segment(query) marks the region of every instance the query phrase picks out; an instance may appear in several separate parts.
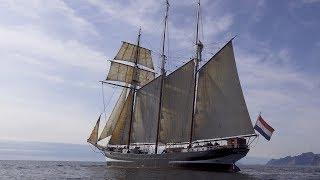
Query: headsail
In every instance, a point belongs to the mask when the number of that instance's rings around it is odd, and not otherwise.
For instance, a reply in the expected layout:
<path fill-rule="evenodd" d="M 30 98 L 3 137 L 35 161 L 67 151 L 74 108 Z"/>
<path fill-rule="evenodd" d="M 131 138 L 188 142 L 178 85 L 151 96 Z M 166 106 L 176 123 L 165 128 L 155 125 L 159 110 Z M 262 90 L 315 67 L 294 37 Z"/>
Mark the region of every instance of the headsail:
<path fill-rule="evenodd" d="M 192 117 L 192 105 L 194 93 L 193 91 L 194 87 L 194 74 L 195 64 L 193 60 L 192 60 L 187 63 L 172 73 L 167 76 L 164 81 L 163 97 L 161 117 L 160 126 L 160 135 L 159 142 L 163 143 L 182 142 L 187 142 L 189 139 L 190 129 L 190 125 Z"/>
<path fill-rule="evenodd" d="M 102 115 L 100 115 L 93 130 L 92 131 L 88 139 L 87 138 L 87 142 L 92 143 L 90 144 L 96 145 L 98 140 L 98 135 L 99 127 L 101 116 Z"/>
<path fill-rule="evenodd" d="M 117 120 L 115 127 L 112 133 L 111 140 L 110 138 L 109 144 L 116 145 L 122 145 L 126 144 L 128 140 L 129 124 L 130 120 L 131 110 L 133 95 L 134 95 L 133 90 L 130 90 L 128 96 L 122 109 L 119 117 Z"/>
<path fill-rule="evenodd" d="M 111 135 L 114 129 L 119 118 L 125 103 L 126 99 L 128 92 L 127 94 L 128 89 L 127 88 L 123 88 L 123 89 L 116 104 L 109 117 L 108 121 L 107 121 L 105 126 L 103 130 L 100 135 L 99 139 L 97 140 L 99 141 Z"/>
<path fill-rule="evenodd" d="M 156 140 L 157 124 L 157 120 L 159 108 L 159 98 L 161 83 L 161 75 L 149 83 L 138 90 L 136 94 L 136 102 L 132 132 L 132 142 L 137 143 L 154 143 Z"/>
<path fill-rule="evenodd" d="M 119 60 L 126 61 L 134 63 L 136 58 L 136 53 L 137 49 L 138 46 L 127 42 L 121 42 L 123 43 L 119 51 L 114 59 L 115 60 Z M 153 63 L 152 61 L 151 50 L 144 48 L 140 46 L 139 49 L 139 55 L 137 58 L 138 59 L 137 64 L 144 66 L 150 69 L 154 69 Z"/>
<path fill-rule="evenodd" d="M 210 139 L 233 136 L 254 134 L 254 132 L 242 91 L 236 67 L 232 43 L 232 41 L 230 41 L 200 69 L 199 74 L 197 97 L 197 102 L 196 106 L 197 110 L 196 114 L 193 140 Z"/>
<path fill-rule="evenodd" d="M 107 76 L 106 80 L 117 81 L 123 82 L 125 83 L 132 84 L 133 80 L 138 86 L 142 86 L 154 79 L 155 75 L 155 73 L 150 71 L 145 70 L 128 65 L 113 61 L 111 61 L 111 64 L 109 72 Z M 134 75 L 134 69 L 136 72 L 136 78 Z"/>

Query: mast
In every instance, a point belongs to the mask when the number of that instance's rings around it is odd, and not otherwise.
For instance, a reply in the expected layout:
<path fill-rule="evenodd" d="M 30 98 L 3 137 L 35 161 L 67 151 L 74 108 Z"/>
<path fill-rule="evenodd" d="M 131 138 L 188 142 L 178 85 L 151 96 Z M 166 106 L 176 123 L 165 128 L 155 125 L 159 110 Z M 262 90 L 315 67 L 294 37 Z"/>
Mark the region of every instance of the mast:
<path fill-rule="evenodd" d="M 130 146 L 131 136 L 132 126 L 134 110 L 135 103 L 136 91 L 138 75 L 136 70 L 138 69 L 138 62 L 140 47 L 141 29 L 140 27 L 138 34 L 137 43 L 137 48 L 135 56 L 134 66 L 133 73 L 132 86 L 133 92 L 133 96 L 131 104 L 131 112 L 130 119 L 129 128 L 128 137 L 127 148 L 128 150 Z"/>
<path fill-rule="evenodd" d="M 164 20 L 164 26 L 162 43 L 162 47 L 161 60 L 162 58 L 161 67 L 161 83 L 160 87 L 159 104 L 157 127 L 156 138 L 155 150 L 155 154 L 157 154 L 158 146 L 159 135 L 160 125 L 161 114 L 162 102 L 163 90 L 164 78 L 166 74 L 165 67 L 165 63 L 166 57 L 164 53 L 165 49 L 165 43 L 167 27 L 168 13 L 170 5 L 168 1 L 169 0 L 166 0 L 166 10 Z"/>
<path fill-rule="evenodd" d="M 196 108 L 196 98 L 197 94 L 198 76 L 198 71 L 199 63 L 201 60 L 201 56 L 203 45 L 199 39 L 199 28 L 200 10 L 200 0 L 198 0 L 197 7 L 198 5 L 197 11 L 197 15 L 196 32 L 196 50 L 195 67 L 194 73 L 195 79 L 194 89 L 193 104 L 192 117 L 190 131 L 190 135 L 189 144 L 188 148 L 191 148 L 192 144 L 193 132 L 194 123 Z"/>

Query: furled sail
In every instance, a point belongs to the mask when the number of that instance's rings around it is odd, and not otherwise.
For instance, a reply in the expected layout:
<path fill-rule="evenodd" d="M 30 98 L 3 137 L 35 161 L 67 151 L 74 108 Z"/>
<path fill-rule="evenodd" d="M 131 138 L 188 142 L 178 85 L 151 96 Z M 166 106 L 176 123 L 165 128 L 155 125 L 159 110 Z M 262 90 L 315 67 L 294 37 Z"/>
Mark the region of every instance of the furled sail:
<path fill-rule="evenodd" d="M 151 69 L 154 69 L 153 63 L 152 61 L 151 50 L 141 47 L 139 47 L 138 58 L 137 55 L 137 48 L 138 46 L 124 41 L 119 51 L 114 59 L 115 60 L 119 60 L 126 61 L 134 63 L 136 58 L 138 60 L 137 63 Z"/>
<path fill-rule="evenodd" d="M 107 77 L 106 80 L 114 81 L 118 81 L 130 84 L 132 84 L 133 81 L 135 81 L 138 86 L 142 86 L 154 79 L 156 73 L 138 68 L 135 69 L 135 67 L 117 62 L 113 61 L 111 61 L 111 64 L 109 72 Z M 134 69 L 136 71 L 136 75 L 134 78 Z"/>
<path fill-rule="evenodd" d="M 160 142 L 163 143 L 186 142 L 189 140 L 190 132 L 190 126 L 192 118 L 193 99 L 194 93 L 194 71 L 195 65 L 193 59 L 172 73 L 167 76 L 164 81 L 163 97 L 161 117 L 160 126 Z"/>
<path fill-rule="evenodd" d="M 95 126 L 94 127 L 94 128 L 91 133 L 88 139 L 87 138 L 87 142 L 92 143 L 90 144 L 96 145 L 98 140 L 98 135 L 99 127 L 101 116 L 102 115 L 100 115 L 97 121 Z"/>
<path fill-rule="evenodd" d="M 235 136 L 254 134 L 254 132 L 242 91 L 236 67 L 232 43 L 232 41 L 230 41 L 214 56 L 200 69 L 199 74 L 197 94 L 196 115 L 195 119 L 194 134 L 193 140 L 210 139 Z"/>
<path fill-rule="evenodd" d="M 156 140 L 158 116 L 159 106 L 159 102 L 161 82 L 161 75 L 155 79 L 138 90 L 136 94 L 136 101 L 135 108 L 133 125 L 131 138 L 133 143 L 154 143 Z"/>
<path fill-rule="evenodd" d="M 131 111 L 133 96 L 134 95 L 133 90 L 130 90 L 127 98 L 122 109 L 119 117 L 117 121 L 114 129 L 112 133 L 111 140 L 110 138 L 109 144 L 114 145 L 123 145 L 127 143 L 128 139 L 129 127 L 131 115 Z"/>
<path fill-rule="evenodd" d="M 99 141 L 111 135 L 114 130 L 114 129 L 119 118 L 125 103 L 128 92 L 128 88 L 123 88 L 123 89 L 115 106 L 112 111 L 106 124 L 100 135 L 99 139 L 97 140 Z"/>

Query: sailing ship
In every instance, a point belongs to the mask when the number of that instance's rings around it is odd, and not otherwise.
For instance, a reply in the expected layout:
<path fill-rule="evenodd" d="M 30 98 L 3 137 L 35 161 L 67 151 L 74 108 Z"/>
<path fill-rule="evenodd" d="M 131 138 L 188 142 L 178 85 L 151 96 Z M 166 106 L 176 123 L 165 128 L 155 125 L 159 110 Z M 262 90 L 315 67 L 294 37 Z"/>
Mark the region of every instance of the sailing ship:
<path fill-rule="evenodd" d="M 244 98 L 237 71 L 233 47 L 233 38 L 228 42 L 214 55 L 200 67 L 201 56 L 203 45 L 199 39 L 200 0 L 197 7 L 196 50 L 195 57 L 171 73 L 166 75 L 165 63 L 166 57 L 164 53 L 169 5 L 167 0 L 163 35 L 161 63 L 161 73 L 157 78 L 150 50 L 141 46 L 140 42 L 141 30 L 139 32 L 136 44 L 124 42 L 115 57 L 111 62 L 109 71 L 106 80 L 101 82 L 105 84 L 123 87 L 121 93 L 102 131 L 99 136 L 100 116 L 90 136 L 87 141 L 100 150 L 107 158 L 109 165 L 132 164 L 136 167 L 193 167 L 201 165 L 210 166 L 219 169 L 235 171 L 239 170 L 234 164 L 248 153 L 251 137 L 256 137 Z M 109 138 L 107 145 L 102 145 L 97 142 Z M 111 159 L 116 161 L 108 161 Z"/>

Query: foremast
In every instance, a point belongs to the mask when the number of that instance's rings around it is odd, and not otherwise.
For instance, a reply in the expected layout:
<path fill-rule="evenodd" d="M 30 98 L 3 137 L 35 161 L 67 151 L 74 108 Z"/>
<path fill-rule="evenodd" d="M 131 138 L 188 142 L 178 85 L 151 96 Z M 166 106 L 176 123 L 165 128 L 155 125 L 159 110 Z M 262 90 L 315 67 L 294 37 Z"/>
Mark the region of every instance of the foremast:
<path fill-rule="evenodd" d="M 130 148 L 130 144 L 132 141 L 132 126 L 134 119 L 134 115 L 136 103 L 136 93 L 139 87 L 141 87 L 153 80 L 155 76 L 154 67 L 151 54 L 151 50 L 145 48 L 140 46 L 141 38 L 141 29 L 139 29 L 137 43 L 133 44 L 123 41 L 121 47 L 116 55 L 113 60 L 110 60 L 111 63 L 109 71 L 105 81 L 100 82 L 105 83 L 115 86 L 123 87 L 121 94 L 108 119 L 105 126 L 102 131 L 98 140 L 99 141 L 108 137 L 111 136 L 108 144 L 115 145 L 126 145 L 126 148 Z"/>
<path fill-rule="evenodd" d="M 135 70 L 138 69 L 138 61 L 140 49 L 140 44 L 141 32 L 141 28 L 139 28 L 138 36 L 137 41 L 137 48 L 134 60 L 133 78 L 132 81 L 131 86 L 133 90 L 133 96 L 131 104 L 131 109 L 130 118 L 129 129 L 128 136 L 127 149 L 131 148 L 130 147 L 131 136 L 132 126 L 133 119 L 134 113 L 135 104 L 136 94 L 137 83 L 138 75 L 139 71 Z"/>

